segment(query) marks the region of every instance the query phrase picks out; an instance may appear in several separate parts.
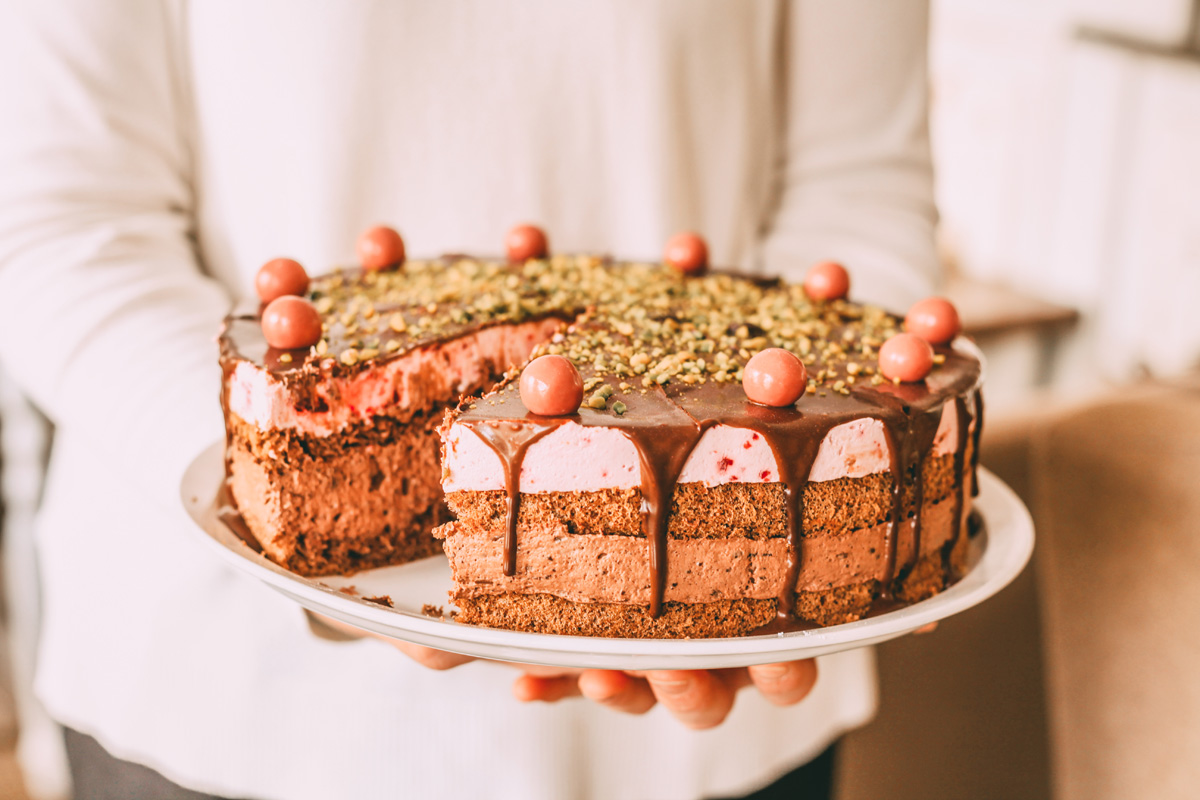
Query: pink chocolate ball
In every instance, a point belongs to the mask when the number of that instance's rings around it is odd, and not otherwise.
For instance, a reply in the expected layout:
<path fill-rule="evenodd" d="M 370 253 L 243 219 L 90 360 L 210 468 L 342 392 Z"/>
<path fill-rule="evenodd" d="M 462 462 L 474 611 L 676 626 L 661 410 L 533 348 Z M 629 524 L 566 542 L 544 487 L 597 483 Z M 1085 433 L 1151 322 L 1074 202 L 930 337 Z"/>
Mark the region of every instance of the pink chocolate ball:
<path fill-rule="evenodd" d="M 849 293 L 850 280 L 847 270 L 841 265 L 835 262 L 828 261 L 819 263 L 812 267 L 806 275 L 803 286 L 808 296 L 814 300 L 828 301 L 845 298 Z"/>
<path fill-rule="evenodd" d="M 878 358 L 880 370 L 885 377 L 892 380 L 898 379 L 903 382 L 922 382 L 932 369 L 934 353 L 930 345 L 925 339 L 910 333 L 901 333 L 892 336 L 881 347 Z"/>
<path fill-rule="evenodd" d="M 708 263 L 708 253 L 707 246 L 703 238 L 694 232 L 682 232 L 671 237 L 664 248 L 663 261 L 687 276 L 696 276 L 701 275 L 707 271 Z"/>
<path fill-rule="evenodd" d="M 360 236 L 357 243 L 357 253 L 360 263 L 364 269 L 375 271 L 383 270 L 399 266 L 405 261 L 405 248 L 403 240 L 397 231 L 387 226 L 375 226 L 364 231 Z"/>
<path fill-rule="evenodd" d="M 320 315 L 314 305 L 306 299 L 290 295 L 286 295 L 275 299 L 267 305 L 263 312 L 261 324 L 264 337 L 270 346 L 277 349 L 294 349 L 306 347 L 316 344 L 321 338 L 322 332 Z"/>
<path fill-rule="evenodd" d="M 779 348 L 768 348 L 754 355 L 748 362 L 743 371 L 743 388 L 750 401 L 767 406 L 782 407 L 794 404 L 805 392 L 807 385 L 807 375 L 805 366 L 799 358 L 789 351 Z"/>
<path fill-rule="evenodd" d="M 525 367 L 520 378 L 519 389 L 521 400 L 529 411 L 535 414 L 547 416 L 559 416 L 575 413 L 581 405 L 583 397 L 583 381 L 577 369 L 569 359 L 559 355 L 544 355 L 535 359 Z"/>
<path fill-rule="evenodd" d="M 529 224 L 522 224 L 514 227 L 506 234 L 505 243 L 507 255 L 511 262 L 523 262 L 530 259 L 543 258 L 548 254 L 548 243 L 546 235 L 539 227 Z"/>
<path fill-rule="evenodd" d="M 269 303 L 279 297 L 289 295 L 303 296 L 309 287 L 309 277 L 303 267 L 295 260 L 288 258 L 276 258 L 265 263 L 256 274 L 255 281 L 256 292 L 263 303 Z"/>
<path fill-rule="evenodd" d="M 938 297 L 930 297 L 919 301 L 911 307 L 905 319 L 905 327 L 907 331 L 920 337 L 932 344 L 944 344 L 950 342 L 961 330 L 960 318 L 954 305 L 944 298 Z"/>

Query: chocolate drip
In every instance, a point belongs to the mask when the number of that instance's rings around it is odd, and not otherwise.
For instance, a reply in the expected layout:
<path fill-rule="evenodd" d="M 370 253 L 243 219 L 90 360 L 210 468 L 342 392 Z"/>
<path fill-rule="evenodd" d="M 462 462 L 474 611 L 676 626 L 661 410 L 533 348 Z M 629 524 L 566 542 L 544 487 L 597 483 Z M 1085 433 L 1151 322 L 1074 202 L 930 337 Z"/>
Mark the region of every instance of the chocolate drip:
<path fill-rule="evenodd" d="M 965 483 L 964 466 L 969 423 L 966 399 L 959 395 L 954 399 L 956 418 L 956 447 L 953 459 L 954 498 L 953 513 L 953 536 L 947 549 L 947 553 L 953 552 L 962 536 L 965 495 Z M 958 578 L 953 573 L 949 557 L 944 561 L 944 584 L 948 585 Z"/>
<path fill-rule="evenodd" d="M 875 417 L 883 423 L 889 454 L 889 467 L 892 477 L 892 500 L 889 524 L 885 536 L 885 563 L 881 579 L 880 597 L 886 602 L 892 602 L 892 585 L 898 575 L 912 569 L 920 558 L 921 525 L 923 498 L 923 467 L 925 457 L 932 447 L 941 418 L 942 402 L 931 399 L 929 393 L 912 385 L 901 385 L 889 389 L 861 390 L 860 395 L 876 398 L 882 412 Z M 898 563 L 900 525 L 903 521 L 903 489 L 912 471 L 914 510 L 912 529 L 913 553 L 911 560 L 900 569 Z"/>
<path fill-rule="evenodd" d="M 980 452 L 980 443 L 984 413 L 984 404 L 981 390 L 977 387 L 974 393 L 975 412 L 974 417 L 973 449 L 971 459 L 971 478 L 972 484 L 971 493 L 972 499 L 979 494 L 978 473 L 978 468 Z"/>
<path fill-rule="evenodd" d="M 762 437 L 771 449 L 784 490 L 788 536 L 788 558 L 786 578 L 779 588 L 777 599 L 777 619 L 756 633 L 771 633 L 797 629 L 793 616 L 796 595 L 804 560 L 803 544 L 804 492 L 822 442 L 833 428 L 867 414 L 872 408 L 870 404 L 851 398 L 826 398 L 806 396 L 795 407 L 771 408 L 747 402 L 740 387 L 714 388 L 679 390 L 677 397 L 682 407 L 701 421 L 702 429 L 720 425 L 749 429 Z"/>
<path fill-rule="evenodd" d="M 780 479 L 784 486 L 788 533 L 788 557 L 786 579 L 779 592 L 777 602 L 777 619 L 790 619 L 793 612 L 803 558 L 802 542 L 804 507 L 803 499 L 804 491 L 823 436 L 802 440 L 796 453 L 788 453 L 787 442 L 773 436 L 765 435 L 780 468 Z"/>
<path fill-rule="evenodd" d="M 743 401 L 743 413 L 734 413 L 719 422 L 733 426 L 747 428 L 761 435 L 772 450 L 784 490 L 788 536 L 788 557 L 786 577 L 777 594 L 777 618 L 775 627 L 786 624 L 792 617 L 803 561 L 804 492 L 822 442 L 829 431 L 851 418 L 838 413 L 822 413 L 815 411 L 800 411 L 795 408 L 778 409 L 759 406 Z M 707 424 L 718 424 L 715 418 Z"/>
<path fill-rule="evenodd" d="M 977 508 L 972 508 L 967 517 L 967 534 L 969 538 L 974 538 L 987 530 L 984 518 Z"/>
<path fill-rule="evenodd" d="M 891 585 L 895 575 L 898 549 L 899 527 L 902 516 L 903 486 L 903 459 L 901 455 L 902 449 L 897 440 L 896 426 L 885 421 L 884 426 L 889 458 L 889 468 L 892 478 L 890 519 L 885 535 L 885 562 L 883 574 L 880 579 L 881 586 L 880 593 L 885 600 L 891 600 Z"/>
<path fill-rule="evenodd" d="M 506 507 L 506 532 L 503 567 L 505 575 L 512 577 L 516 573 L 517 525 L 519 516 L 521 464 L 528 447 L 557 428 L 564 420 L 535 420 L 531 418 L 519 422 L 492 420 L 466 424 L 470 429 L 496 453 L 504 468 L 507 498 Z"/>
<path fill-rule="evenodd" d="M 665 594 L 668 565 L 667 547 L 668 541 L 668 524 L 676 485 L 683 467 L 702 434 L 700 427 L 692 419 L 689 424 L 666 425 L 660 428 L 631 427 L 623 431 L 635 447 L 639 455 L 641 470 L 641 507 L 642 531 L 648 542 L 651 584 L 650 599 L 650 615 L 655 618 L 660 614 Z"/>
<path fill-rule="evenodd" d="M 905 454 L 906 463 L 911 465 L 915 473 L 914 480 L 913 557 L 906 567 L 906 571 L 911 570 L 920 559 L 922 524 L 922 514 L 924 502 L 924 479 L 923 475 L 925 460 L 931 451 L 942 417 L 943 405 L 929 410 L 918 412 L 911 418 L 910 434 L 906 443 L 908 448 Z"/>

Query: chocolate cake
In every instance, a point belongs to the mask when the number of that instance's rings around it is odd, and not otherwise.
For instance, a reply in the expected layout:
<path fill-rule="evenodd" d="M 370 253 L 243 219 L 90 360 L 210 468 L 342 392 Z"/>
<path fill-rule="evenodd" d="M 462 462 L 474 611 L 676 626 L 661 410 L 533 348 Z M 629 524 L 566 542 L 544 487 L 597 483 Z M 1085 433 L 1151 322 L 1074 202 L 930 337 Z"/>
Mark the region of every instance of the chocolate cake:
<path fill-rule="evenodd" d="M 920 381 L 889 380 L 880 370 L 880 351 L 903 327 L 894 315 L 779 281 L 586 256 L 555 256 L 517 260 L 453 257 L 408 263 L 394 271 L 347 270 L 313 280 L 306 293 L 320 318 L 319 338 L 308 347 L 272 348 L 264 339 L 261 309 L 230 315 L 221 338 L 229 492 L 254 539 L 270 558 L 304 575 L 346 572 L 430 555 L 440 540 L 451 564 L 458 621 L 528 631 L 602 636 L 709 637 L 841 622 L 938 593 L 962 571 L 981 413 L 979 360 L 963 342 L 934 345 L 932 371 Z M 583 396 L 558 415 L 533 414 L 521 394 L 521 371 L 532 356 L 565 356 L 582 382 Z M 803 361 L 798 401 L 770 407 L 748 399 L 750 359 L 778 347 Z"/>

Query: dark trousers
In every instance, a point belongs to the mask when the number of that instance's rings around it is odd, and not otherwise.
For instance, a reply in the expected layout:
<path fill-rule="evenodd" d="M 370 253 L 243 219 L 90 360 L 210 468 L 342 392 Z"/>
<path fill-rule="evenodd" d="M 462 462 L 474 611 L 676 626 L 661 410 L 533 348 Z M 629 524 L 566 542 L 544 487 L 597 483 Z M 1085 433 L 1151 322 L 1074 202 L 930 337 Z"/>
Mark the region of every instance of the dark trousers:
<path fill-rule="evenodd" d="M 215 796 L 196 792 L 177 785 L 147 767 L 118 759 L 107 752 L 94 738 L 71 729 L 64 729 L 66 748 L 75 790 L 73 800 L 225 800 Z M 829 800 L 832 795 L 832 783 L 836 744 L 813 760 L 788 773 L 774 783 L 745 796 L 746 800 Z"/>

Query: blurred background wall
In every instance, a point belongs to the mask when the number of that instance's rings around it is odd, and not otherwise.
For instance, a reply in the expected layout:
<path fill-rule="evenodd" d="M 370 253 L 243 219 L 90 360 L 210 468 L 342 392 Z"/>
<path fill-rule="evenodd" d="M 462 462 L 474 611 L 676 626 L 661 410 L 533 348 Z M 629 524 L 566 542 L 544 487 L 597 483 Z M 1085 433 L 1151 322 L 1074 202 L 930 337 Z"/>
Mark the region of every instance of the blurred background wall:
<path fill-rule="evenodd" d="M 965 278 L 1002 285 L 1079 310 L 1081 324 L 1061 342 L 1063 356 L 1050 377 L 1054 387 L 1077 395 L 1148 372 L 1173 375 L 1195 366 L 1200 349 L 1200 100 L 1200 13 L 1194 0 L 934 0 L 931 53 L 934 106 L 932 120 L 944 245 L 948 258 Z M 1025 386 L 994 381 L 990 398 L 1005 402 Z"/>
<path fill-rule="evenodd" d="M 989 359 L 983 463 L 1016 489 L 1033 512 L 1039 541 L 1030 567 L 1013 585 L 985 605 L 943 623 L 933 635 L 900 640 L 879 647 L 882 710 L 874 724 L 847 737 L 839 769 L 841 800 L 876 798 L 1056 798 L 1062 800 L 1196 797 L 1200 776 L 1200 524 L 1200 170 L 1200 0 L 934 0 L 931 51 L 934 144 L 943 253 L 953 276 L 948 290 Z"/>

